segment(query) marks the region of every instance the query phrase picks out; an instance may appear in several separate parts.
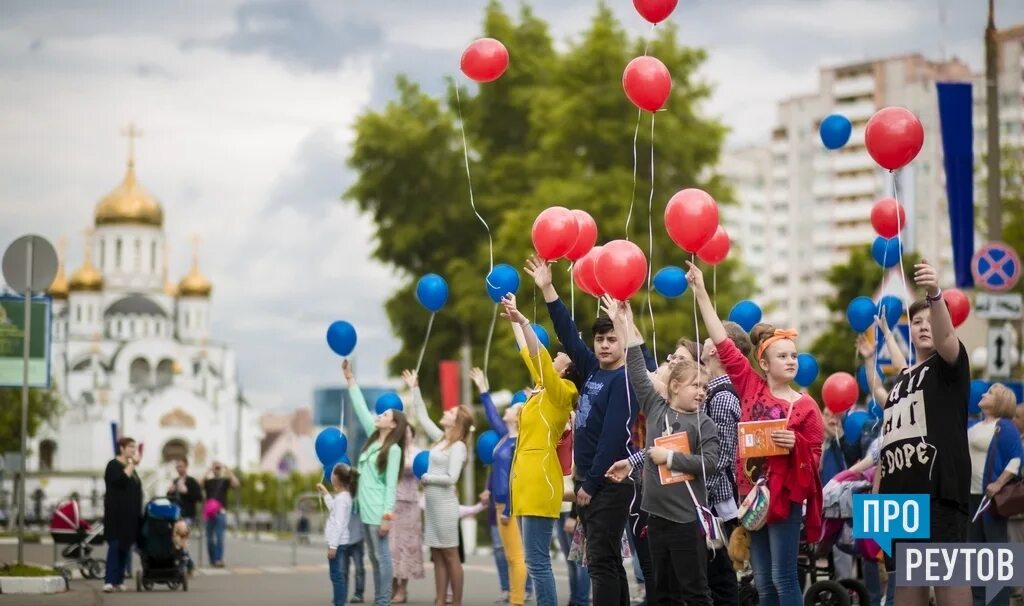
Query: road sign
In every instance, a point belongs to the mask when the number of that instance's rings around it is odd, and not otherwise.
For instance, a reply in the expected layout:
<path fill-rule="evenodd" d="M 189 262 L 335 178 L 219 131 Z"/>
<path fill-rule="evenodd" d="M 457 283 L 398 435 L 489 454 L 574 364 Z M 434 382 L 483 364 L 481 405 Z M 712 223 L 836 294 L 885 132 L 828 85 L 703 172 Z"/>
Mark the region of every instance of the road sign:
<path fill-rule="evenodd" d="M 34 235 L 26 235 L 17 239 L 8 247 L 3 256 L 2 267 L 4 278 L 8 286 L 16 292 L 23 293 L 30 290 L 37 293 L 45 291 L 51 284 L 56 274 L 58 264 L 57 255 L 52 245 L 44 238 Z"/>
<path fill-rule="evenodd" d="M 986 319 L 995 319 L 1018 320 L 1024 317 L 1024 297 L 1019 293 L 988 293 L 978 292 L 976 296 L 974 310 L 979 317 Z"/>
<path fill-rule="evenodd" d="M 1010 350 L 1014 347 L 1016 340 L 1011 326 L 991 326 L 988 333 L 987 360 L 987 374 L 989 378 L 1009 378 L 1011 369 Z"/>
<path fill-rule="evenodd" d="M 976 284 L 980 287 L 990 291 L 1002 292 L 1013 288 L 1019 280 L 1021 272 L 1021 260 L 1013 247 L 1001 242 L 995 242 L 984 245 L 973 257 L 971 264 L 972 273 Z"/>

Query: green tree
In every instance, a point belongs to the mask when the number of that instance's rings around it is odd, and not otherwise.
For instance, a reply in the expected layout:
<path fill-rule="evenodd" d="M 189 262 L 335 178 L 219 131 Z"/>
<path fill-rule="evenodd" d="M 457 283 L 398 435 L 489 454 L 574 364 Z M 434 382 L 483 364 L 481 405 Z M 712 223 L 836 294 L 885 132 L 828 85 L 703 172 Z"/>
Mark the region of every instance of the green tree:
<path fill-rule="evenodd" d="M 20 450 L 21 413 L 22 409 L 20 388 L 2 388 L 0 392 L 0 453 L 7 452 L 15 452 Z M 27 425 L 29 437 L 33 437 L 43 423 L 54 420 L 59 416 L 61 409 L 60 400 L 55 390 L 29 389 L 28 421 Z"/>
<path fill-rule="evenodd" d="M 554 204 L 589 211 L 598 222 L 601 242 L 624 237 L 627 211 L 634 200 L 630 236 L 648 252 L 647 218 L 653 225 L 653 267 L 682 264 L 689 256 L 672 244 L 663 227 L 663 208 L 671 194 L 685 187 L 702 187 L 723 203 L 730 201 L 731 191 L 714 171 L 726 129 L 699 111 L 711 89 L 695 75 L 705 58 L 705 51 L 681 45 L 675 26 L 660 27 L 654 40 L 631 39 L 606 4 L 599 4 L 588 29 L 561 51 L 554 48 L 548 26 L 523 5 L 515 22 L 496 1 L 486 8 L 482 33 L 502 40 L 512 56 L 508 70 L 498 81 L 473 88 L 451 84 L 445 99 L 432 98 L 406 77 L 397 78 L 397 97 L 380 111 L 366 111 L 355 123 L 356 136 L 349 160 L 358 177 L 344 197 L 372 217 L 377 227 L 375 257 L 397 269 L 406 280 L 386 304 L 388 317 L 403 346 L 390 365 L 392 372 L 415 365 L 429 315 L 414 299 L 415 280 L 429 271 L 444 275 L 450 286 L 449 304 L 437 316 L 421 373 L 425 392 L 435 394 L 437 360 L 455 357 L 464 339 L 472 345 L 474 364 L 480 364 L 495 306 L 487 297 L 483 283 L 489 267 L 488 235 L 470 208 L 459 116 L 465 129 L 476 208 L 489 223 L 494 240 L 494 261 L 520 267 L 532 250 L 529 231 L 538 212 Z M 621 90 L 622 69 L 649 47 L 650 53 L 663 61 L 673 75 L 674 91 L 664 110 L 655 115 L 655 174 L 651 213 L 647 212 L 650 193 L 651 114 L 640 118 L 635 183 L 633 140 L 639 114 Z M 529 380 L 513 347 L 509 327 L 499 319 L 491 352 L 489 373 L 493 387 L 517 389 Z M 668 302 L 656 294 L 652 299 L 662 354 L 670 341 L 693 332 L 693 297 Z M 731 259 L 719 267 L 718 297 L 724 309 L 750 293 L 751 282 Z M 518 300 L 525 314 L 551 329 L 541 298 L 524 272 Z M 585 335 L 597 309 L 595 300 L 576 291 L 576 315 Z M 567 264 L 555 266 L 556 286 L 568 304 L 572 297 Z M 633 305 L 645 302 L 639 294 Z"/>

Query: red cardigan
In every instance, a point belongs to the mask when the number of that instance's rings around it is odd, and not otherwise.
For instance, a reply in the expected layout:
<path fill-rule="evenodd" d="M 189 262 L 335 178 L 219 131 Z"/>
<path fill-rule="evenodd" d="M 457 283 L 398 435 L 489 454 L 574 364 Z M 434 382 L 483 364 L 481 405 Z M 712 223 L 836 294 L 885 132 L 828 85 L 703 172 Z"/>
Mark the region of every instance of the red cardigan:
<path fill-rule="evenodd" d="M 768 518 L 769 524 L 788 518 L 791 506 L 800 506 L 806 501 L 805 528 L 808 541 L 818 541 L 822 531 L 822 488 L 818 471 L 824 437 L 824 427 L 819 407 L 812 397 L 805 394 L 793 403 L 787 427 L 795 433 L 797 443 L 787 456 L 766 457 L 764 470 L 767 474 L 771 500 Z M 791 403 L 773 396 L 765 379 L 753 370 L 749 361 L 729 338 L 716 345 L 719 357 L 736 389 L 741 402 L 741 421 L 751 421 L 785 417 Z M 737 459 L 736 477 L 741 500 L 752 488 L 743 460 Z"/>

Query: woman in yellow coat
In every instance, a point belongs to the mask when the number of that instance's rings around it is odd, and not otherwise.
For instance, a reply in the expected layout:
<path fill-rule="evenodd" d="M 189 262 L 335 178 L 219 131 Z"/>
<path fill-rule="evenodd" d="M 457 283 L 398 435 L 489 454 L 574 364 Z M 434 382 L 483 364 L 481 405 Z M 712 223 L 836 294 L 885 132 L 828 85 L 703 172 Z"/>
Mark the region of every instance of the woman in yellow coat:
<path fill-rule="evenodd" d="M 519 434 L 512 467 L 511 492 L 511 512 L 521 525 L 527 566 L 535 591 L 537 606 L 558 606 L 549 548 L 555 522 L 559 519 L 563 497 L 563 475 L 556 448 L 578 396 L 577 388 L 570 377 L 575 370 L 569 356 L 560 352 L 552 359 L 546 349 L 541 346 L 529 322 L 517 308 L 514 295 L 509 295 L 503 300 L 504 316 L 512 323 L 521 354 L 535 384 L 531 397 L 522 407 L 519 417 Z"/>

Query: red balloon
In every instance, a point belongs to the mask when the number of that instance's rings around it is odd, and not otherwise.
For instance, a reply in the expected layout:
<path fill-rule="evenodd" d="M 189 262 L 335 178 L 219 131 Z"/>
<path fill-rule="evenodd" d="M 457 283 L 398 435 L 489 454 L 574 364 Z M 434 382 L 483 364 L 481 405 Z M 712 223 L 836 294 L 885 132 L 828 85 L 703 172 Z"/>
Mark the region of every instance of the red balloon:
<path fill-rule="evenodd" d="M 899 233 L 906 230 L 906 214 L 904 209 L 896 199 L 887 196 L 877 201 L 871 210 L 870 219 L 873 227 L 878 235 L 888 239 L 896 237 Z"/>
<path fill-rule="evenodd" d="M 673 11 L 677 4 L 678 0 L 633 0 L 634 7 L 643 18 L 653 24 L 657 24 L 666 19 Z"/>
<path fill-rule="evenodd" d="M 689 188 L 677 192 L 669 201 L 665 210 L 664 219 L 666 230 L 671 238 L 678 246 L 691 253 L 696 253 L 715 235 L 719 222 L 717 204 L 711 196 L 702 190 L 694 188 Z"/>
<path fill-rule="evenodd" d="M 547 261 L 558 259 L 568 253 L 575 243 L 579 233 L 579 228 L 574 214 L 568 209 L 558 206 L 554 206 L 542 211 L 535 221 L 532 228 L 532 239 L 535 249 L 540 257 Z"/>
<path fill-rule="evenodd" d="M 822 388 L 822 398 L 826 406 L 835 414 L 839 414 L 849 409 L 857 400 L 859 392 L 857 381 L 851 374 L 844 372 L 836 372 L 829 376 L 825 381 Z"/>
<path fill-rule="evenodd" d="M 960 290 L 955 288 L 943 290 L 942 296 L 947 306 L 953 326 L 958 328 L 968 318 L 971 307 L 971 303 L 967 295 Z"/>
<path fill-rule="evenodd" d="M 920 120 L 909 110 L 902 107 L 892 106 L 881 109 L 872 116 L 865 129 L 865 144 L 870 155 L 879 165 L 891 171 L 902 168 L 914 159 L 923 146 L 924 132 Z"/>
<path fill-rule="evenodd" d="M 574 282 L 582 291 L 592 296 L 599 297 L 604 294 L 596 278 L 596 263 L 602 252 L 604 246 L 594 246 L 591 250 L 578 261 L 575 262 L 572 267 Z"/>
<path fill-rule="evenodd" d="M 633 59 L 624 70 L 622 83 L 627 96 L 635 105 L 644 110 L 654 112 L 663 107 L 669 96 L 672 86 L 671 76 L 666 66 L 659 59 L 649 56 L 644 56 Z"/>
<path fill-rule="evenodd" d="M 575 217 L 579 228 L 578 237 L 570 250 L 565 256 L 572 261 L 576 261 L 580 259 L 590 251 L 596 242 L 598 233 L 596 222 L 590 214 L 582 210 L 575 209 L 571 211 Z"/>
<path fill-rule="evenodd" d="M 480 38 L 469 44 L 463 52 L 460 65 L 461 69 L 465 75 L 474 81 L 484 83 L 496 80 L 504 73 L 508 66 L 509 56 L 507 49 L 501 42 L 492 38 Z"/>
<path fill-rule="evenodd" d="M 640 248 L 635 244 L 626 240 L 615 240 L 604 245 L 596 264 L 596 273 L 597 281 L 603 291 L 618 300 L 627 300 L 638 291 L 644 283 L 648 270 L 646 257 Z"/>
<path fill-rule="evenodd" d="M 730 241 L 727 231 L 719 224 L 715 232 L 709 241 L 696 252 L 697 256 L 704 262 L 712 265 L 716 265 L 724 260 L 727 256 L 730 249 Z"/>

